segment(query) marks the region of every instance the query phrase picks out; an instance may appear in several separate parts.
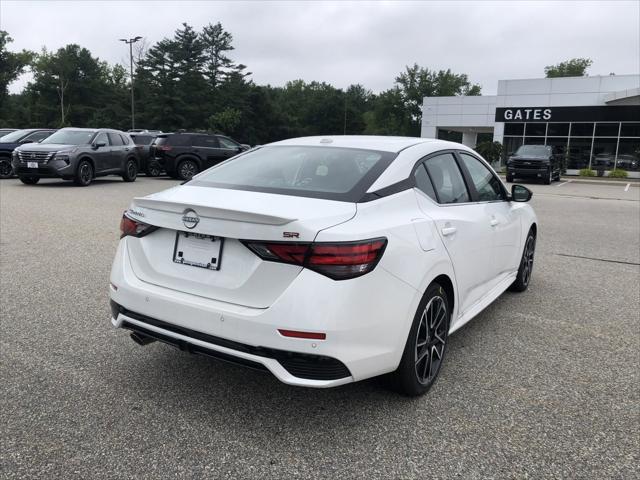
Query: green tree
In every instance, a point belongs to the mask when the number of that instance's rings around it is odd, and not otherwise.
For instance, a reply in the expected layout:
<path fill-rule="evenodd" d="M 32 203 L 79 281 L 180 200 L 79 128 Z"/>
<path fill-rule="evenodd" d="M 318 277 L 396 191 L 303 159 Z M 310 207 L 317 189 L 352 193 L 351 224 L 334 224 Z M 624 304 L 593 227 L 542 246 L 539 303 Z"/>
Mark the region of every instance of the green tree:
<path fill-rule="evenodd" d="M 407 113 L 410 117 L 411 129 L 406 134 L 418 136 L 420 133 L 423 97 L 473 95 L 480 95 L 481 87 L 476 84 L 471 84 L 466 74 L 455 74 L 449 69 L 445 70 L 433 71 L 415 64 L 411 67 L 407 67 L 395 80 L 405 108 Z"/>
<path fill-rule="evenodd" d="M 33 59 L 34 53 L 23 49 L 21 52 L 11 52 L 7 50 L 7 45 L 13 41 L 8 32 L 0 30 L 0 115 L 4 116 L 5 105 L 8 95 L 8 85 L 14 81 L 22 74 Z"/>
<path fill-rule="evenodd" d="M 579 76 L 587 76 L 586 70 L 592 65 L 592 60 L 588 58 L 575 58 L 554 65 L 546 66 L 544 70 L 546 78 L 568 77 Z"/>

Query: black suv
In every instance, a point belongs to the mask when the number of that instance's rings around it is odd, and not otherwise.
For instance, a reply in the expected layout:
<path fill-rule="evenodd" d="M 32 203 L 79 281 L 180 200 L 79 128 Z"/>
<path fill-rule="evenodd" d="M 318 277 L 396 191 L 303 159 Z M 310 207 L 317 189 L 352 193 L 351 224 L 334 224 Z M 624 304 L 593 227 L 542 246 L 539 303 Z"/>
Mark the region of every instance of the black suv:
<path fill-rule="evenodd" d="M 159 134 L 151 146 L 150 156 L 172 177 L 187 180 L 197 173 L 236 155 L 250 148 L 248 145 L 241 144 L 225 136 L 194 133 L 174 133 L 172 134 Z"/>
<path fill-rule="evenodd" d="M 135 146 L 129 135 L 120 131 L 108 129 L 96 129 L 62 128 L 38 144 L 20 146 L 13 151 L 13 167 L 22 182 L 26 184 L 36 184 L 42 178 L 60 178 L 73 181 L 80 186 L 88 186 L 95 177 L 114 174 L 119 175 L 127 182 L 134 182 L 137 175 L 139 162 Z"/>
<path fill-rule="evenodd" d="M 13 150 L 21 145 L 29 143 L 36 143 L 46 138 L 56 131 L 55 129 L 23 129 L 4 134 L 0 140 L 0 178 L 5 179 L 14 176 L 11 159 Z"/>
<path fill-rule="evenodd" d="M 535 178 L 542 179 L 547 186 L 554 180 L 559 180 L 562 173 L 563 154 L 560 148 L 555 146 L 535 145 L 521 145 L 515 153 L 511 155 L 507 161 L 507 167 L 506 182 L 513 182 L 514 178 Z"/>

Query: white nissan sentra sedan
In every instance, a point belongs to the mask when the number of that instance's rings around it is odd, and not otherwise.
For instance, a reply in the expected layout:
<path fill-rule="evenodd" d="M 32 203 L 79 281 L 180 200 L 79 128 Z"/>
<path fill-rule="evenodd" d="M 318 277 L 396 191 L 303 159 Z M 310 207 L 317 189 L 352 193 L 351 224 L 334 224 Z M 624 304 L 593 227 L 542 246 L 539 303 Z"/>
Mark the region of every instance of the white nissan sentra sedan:
<path fill-rule="evenodd" d="M 160 340 L 185 350 L 268 371 L 287 384 L 310 387 L 333 387 L 386 373 L 393 388 L 408 395 L 424 394 L 435 381 L 444 360 L 448 335 L 467 323 L 506 290 L 525 291 L 531 279 L 537 231 L 536 215 L 527 203 L 532 192 L 515 184 L 509 193 L 494 171 L 478 154 L 463 145 L 433 139 L 363 136 L 292 138 L 250 150 L 196 175 L 186 183 L 155 194 L 134 199 L 121 221 L 122 235 L 109 279 L 113 325 L 130 330 L 132 338 L 141 345 Z"/>

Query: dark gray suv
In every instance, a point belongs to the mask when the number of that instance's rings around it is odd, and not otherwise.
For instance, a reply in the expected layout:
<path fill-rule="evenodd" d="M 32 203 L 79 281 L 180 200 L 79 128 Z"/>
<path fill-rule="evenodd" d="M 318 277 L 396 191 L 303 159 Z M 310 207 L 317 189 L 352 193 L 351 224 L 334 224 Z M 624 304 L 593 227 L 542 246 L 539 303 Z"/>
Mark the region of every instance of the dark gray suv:
<path fill-rule="evenodd" d="M 109 129 L 97 129 L 63 128 L 37 144 L 22 145 L 14 150 L 12 160 L 14 171 L 23 183 L 32 185 L 37 183 L 42 178 L 60 178 L 73 181 L 80 186 L 88 186 L 96 176 L 118 175 L 128 182 L 134 182 L 138 173 L 139 161 L 135 146 L 129 135 L 120 131 Z"/>

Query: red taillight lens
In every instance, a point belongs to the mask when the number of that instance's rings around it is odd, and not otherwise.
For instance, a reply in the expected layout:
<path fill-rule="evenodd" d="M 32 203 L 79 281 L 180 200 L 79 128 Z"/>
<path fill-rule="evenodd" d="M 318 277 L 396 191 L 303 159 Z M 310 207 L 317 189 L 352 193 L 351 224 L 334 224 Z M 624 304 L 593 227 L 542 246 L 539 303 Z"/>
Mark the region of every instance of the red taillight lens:
<path fill-rule="evenodd" d="M 130 236 L 141 237 L 157 229 L 157 227 L 134 220 L 128 217 L 125 212 L 121 220 L 120 224 L 121 238 L 126 236 Z"/>
<path fill-rule="evenodd" d="M 388 240 L 384 238 L 354 242 L 334 243 L 295 243 L 291 242 L 267 243 L 248 241 L 242 242 L 251 250 L 264 260 L 295 264 L 315 271 L 336 280 L 341 280 L 358 277 L 373 270 L 382 256 Z"/>

